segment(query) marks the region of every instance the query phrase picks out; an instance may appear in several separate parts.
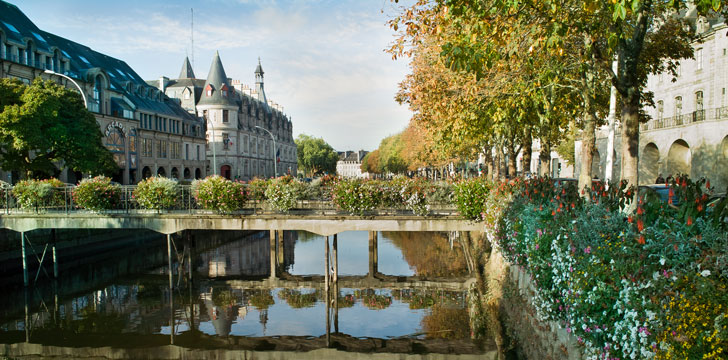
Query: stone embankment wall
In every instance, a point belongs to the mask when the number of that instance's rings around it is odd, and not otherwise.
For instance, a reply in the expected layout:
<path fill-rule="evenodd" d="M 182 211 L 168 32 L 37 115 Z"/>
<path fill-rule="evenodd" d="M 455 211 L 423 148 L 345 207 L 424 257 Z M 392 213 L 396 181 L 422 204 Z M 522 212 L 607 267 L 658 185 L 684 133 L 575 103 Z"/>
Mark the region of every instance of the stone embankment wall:
<path fill-rule="evenodd" d="M 575 337 L 559 326 L 556 322 L 539 320 L 535 308 L 532 304 L 532 300 L 535 294 L 535 289 L 528 273 L 519 266 L 513 265 L 503 258 L 498 248 L 494 246 L 481 258 L 484 262 L 483 267 L 484 276 L 487 280 L 488 296 L 498 302 L 499 322 L 500 331 L 505 340 L 501 349 L 505 354 L 506 359 L 553 360 L 565 359 L 570 360 L 582 359 L 581 348 Z M 487 241 L 493 244 L 493 238 L 490 234 L 486 234 Z"/>

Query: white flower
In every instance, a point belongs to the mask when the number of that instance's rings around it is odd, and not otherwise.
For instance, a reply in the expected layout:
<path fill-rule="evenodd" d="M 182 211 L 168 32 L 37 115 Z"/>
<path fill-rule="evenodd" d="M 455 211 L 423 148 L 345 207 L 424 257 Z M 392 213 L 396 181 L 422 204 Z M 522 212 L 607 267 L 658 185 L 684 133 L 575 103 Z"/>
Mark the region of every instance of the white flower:
<path fill-rule="evenodd" d="M 701 276 L 706 277 L 710 276 L 711 274 L 710 270 L 703 270 L 700 274 Z"/>
<path fill-rule="evenodd" d="M 659 262 L 660 262 L 661 265 L 665 265 L 666 259 L 663 257 L 661 257 Z"/>

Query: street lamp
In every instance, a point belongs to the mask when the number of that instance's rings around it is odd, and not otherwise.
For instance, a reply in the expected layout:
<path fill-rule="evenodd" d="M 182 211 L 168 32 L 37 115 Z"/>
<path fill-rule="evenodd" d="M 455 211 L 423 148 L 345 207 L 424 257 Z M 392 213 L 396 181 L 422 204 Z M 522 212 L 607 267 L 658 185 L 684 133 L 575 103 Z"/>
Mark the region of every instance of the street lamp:
<path fill-rule="evenodd" d="M 262 127 L 256 125 L 255 128 L 257 128 L 263 130 L 268 133 L 271 137 L 273 144 L 273 154 L 274 174 L 274 178 L 277 178 L 277 165 L 276 150 L 277 150 L 275 138 L 273 134 L 268 130 Z"/>
<path fill-rule="evenodd" d="M 78 88 L 80 92 L 86 108 L 88 109 L 87 100 L 84 92 L 80 85 L 74 80 L 70 77 L 64 74 L 58 73 L 51 70 L 45 70 L 44 72 L 48 74 L 55 75 L 62 77 L 70 81 Z"/>

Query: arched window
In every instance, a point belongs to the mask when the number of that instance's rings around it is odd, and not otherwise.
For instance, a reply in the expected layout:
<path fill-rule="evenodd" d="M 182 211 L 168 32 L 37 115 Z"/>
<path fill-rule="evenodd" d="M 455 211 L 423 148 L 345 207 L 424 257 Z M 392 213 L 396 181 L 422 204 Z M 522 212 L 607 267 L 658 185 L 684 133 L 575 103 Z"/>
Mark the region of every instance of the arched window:
<path fill-rule="evenodd" d="M 125 142 L 124 135 L 120 129 L 113 127 L 108 133 L 105 140 L 105 145 L 112 153 L 113 157 L 117 164 L 121 167 L 126 167 Z"/>
<path fill-rule="evenodd" d="M 94 109 L 90 109 L 96 112 L 103 113 L 102 109 L 103 95 L 103 79 L 101 75 L 97 75 L 94 80 L 93 101 L 94 99 Z"/>

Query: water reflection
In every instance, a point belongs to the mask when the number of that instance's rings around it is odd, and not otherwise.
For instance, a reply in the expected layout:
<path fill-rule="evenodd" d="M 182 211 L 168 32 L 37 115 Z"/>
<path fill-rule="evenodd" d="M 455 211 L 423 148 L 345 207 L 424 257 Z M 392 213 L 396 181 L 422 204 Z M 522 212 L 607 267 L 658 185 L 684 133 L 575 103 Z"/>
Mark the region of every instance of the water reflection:
<path fill-rule="evenodd" d="M 435 283 L 419 288 L 405 287 L 407 277 L 389 281 L 386 275 L 443 277 L 450 275 L 457 277 L 467 273 L 458 246 L 451 247 L 446 236 L 427 234 L 381 233 L 378 246 L 379 280 L 350 275 L 367 275 L 370 269 L 369 235 L 366 231 L 339 234 L 338 259 L 341 283 L 327 293 L 321 280 L 285 280 L 285 274 L 298 275 L 324 274 L 323 258 L 325 238 L 302 232 L 285 232 L 281 240 L 272 242 L 267 233 L 243 234 L 197 233 L 177 242 L 192 262 L 187 264 L 184 256 L 175 257 L 173 287 L 168 286 L 164 256 L 149 254 L 145 272 L 131 277 L 113 278 L 109 284 L 84 293 L 50 297 L 41 295 L 31 299 L 26 318 L 15 310 L 0 319 L 0 342 L 13 343 L 25 332 L 29 341 L 47 344 L 75 342 L 79 346 L 116 346 L 131 347 L 165 343 L 160 336 L 167 336 L 166 342 L 191 347 L 229 346 L 240 343 L 253 348 L 285 349 L 287 345 L 278 337 L 294 337 L 298 349 L 337 346 L 362 346 L 360 338 L 377 338 L 411 340 L 447 339 L 457 341 L 463 353 L 477 351 L 470 339 L 467 299 L 462 283 Z M 269 278 L 273 258 L 284 272 L 284 279 Z M 219 343 L 216 339 L 229 338 L 260 339 Z M 279 248 L 281 256 L 271 257 L 271 242 Z M 166 249 L 149 250 L 163 253 Z"/>

